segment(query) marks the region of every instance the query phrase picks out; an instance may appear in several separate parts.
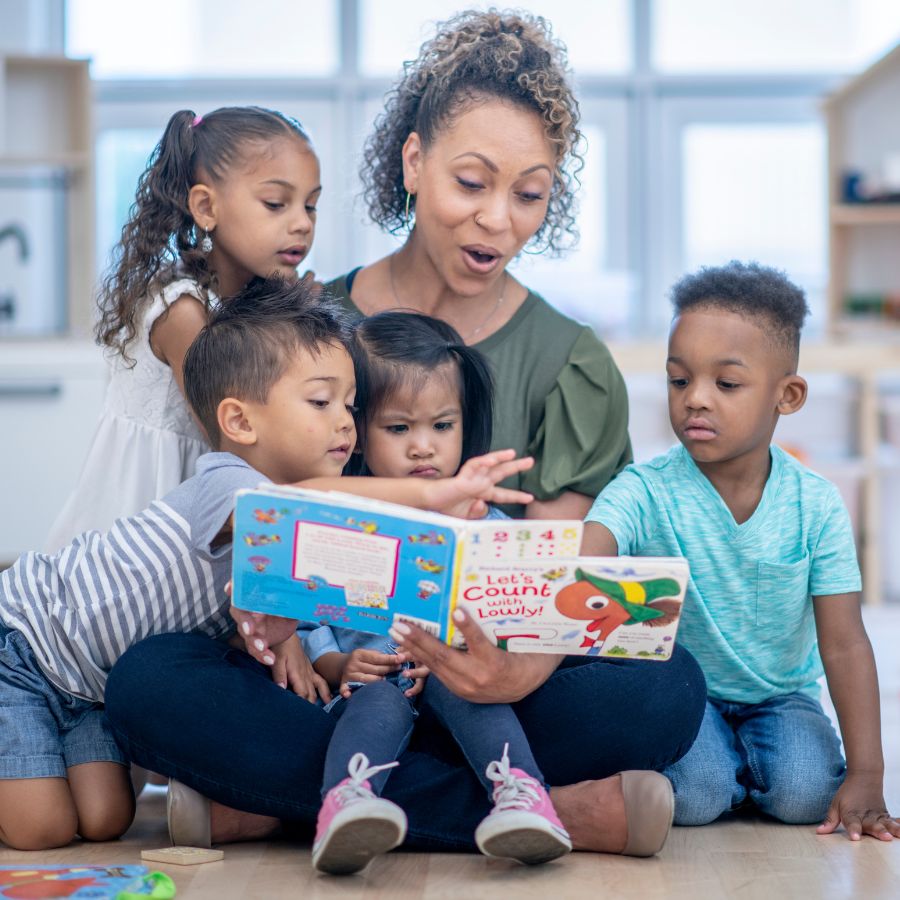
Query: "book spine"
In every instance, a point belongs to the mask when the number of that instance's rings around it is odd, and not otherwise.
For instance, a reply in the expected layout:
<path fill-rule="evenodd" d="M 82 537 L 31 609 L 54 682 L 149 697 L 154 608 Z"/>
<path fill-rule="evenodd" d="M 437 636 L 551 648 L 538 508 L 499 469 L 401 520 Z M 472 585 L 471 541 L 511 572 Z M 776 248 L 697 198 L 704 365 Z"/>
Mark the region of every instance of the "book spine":
<path fill-rule="evenodd" d="M 452 646 L 455 630 L 455 626 L 452 616 L 457 604 L 461 578 L 463 552 L 467 538 L 458 533 L 456 546 L 454 554 L 452 587 L 445 617 L 446 626 L 445 633 L 445 644 Z"/>

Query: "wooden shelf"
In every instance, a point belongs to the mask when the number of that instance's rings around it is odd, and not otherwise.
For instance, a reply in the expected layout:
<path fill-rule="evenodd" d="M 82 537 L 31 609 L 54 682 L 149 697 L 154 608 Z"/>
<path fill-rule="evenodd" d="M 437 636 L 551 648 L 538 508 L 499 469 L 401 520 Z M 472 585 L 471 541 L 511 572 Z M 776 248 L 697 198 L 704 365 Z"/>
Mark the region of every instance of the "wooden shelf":
<path fill-rule="evenodd" d="M 859 315 L 861 316 L 843 316 L 836 318 L 832 324 L 832 330 L 835 337 L 856 341 L 878 341 L 886 343 L 897 357 L 897 364 L 900 369 L 900 355 L 896 346 L 900 339 L 900 320 L 891 319 L 886 317 Z"/>
<path fill-rule="evenodd" d="M 94 248 L 95 197 L 94 186 L 94 142 L 92 108 L 92 90 L 88 61 L 58 56 L 4 55 L 0 52 L 0 176 L 62 174 L 64 183 L 65 248 L 60 248 L 60 260 L 65 279 L 66 322 L 69 335 L 89 337 L 91 331 L 95 257 Z"/>
<path fill-rule="evenodd" d="M 876 203 L 868 204 L 858 203 L 856 204 L 839 204 L 831 206 L 830 217 L 832 225 L 844 226 L 865 225 L 900 225 L 900 203 Z"/>
<path fill-rule="evenodd" d="M 27 170 L 42 169 L 64 169 L 72 171 L 82 170 L 92 165 L 92 158 L 90 153 L 76 153 L 72 152 L 46 155 L 8 155 L 0 154 L 0 169 L 23 169 Z"/>

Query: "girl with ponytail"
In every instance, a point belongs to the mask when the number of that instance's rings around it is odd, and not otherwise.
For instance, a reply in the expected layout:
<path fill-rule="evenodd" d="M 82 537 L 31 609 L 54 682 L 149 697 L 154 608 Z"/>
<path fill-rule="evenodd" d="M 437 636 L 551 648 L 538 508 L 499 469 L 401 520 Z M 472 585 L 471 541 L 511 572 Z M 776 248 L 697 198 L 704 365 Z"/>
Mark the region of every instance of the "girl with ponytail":
<path fill-rule="evenodd" d="M 306 132 L 295 119 L 260 107 L 225 107 L 203 116 L 185 109 L 173 114 L 138 183 L 136 197 L 100 291 L 96 340 L 109 351 L 111 374 L 104 409 L 77 488 L 52 528 L 47 550 L 55 551 L 84 530 L 107 531 L 116 518 L 138 512 L 192 475 L 197 457 L 208 450 L 206 436 L 190 414 L 183 395 L 182 364 L 185 352 L 206 321 L 211 306 L 237 292 L 255 277 L 277 275 L 292 281 L 311 247 L 315 232 L 316 206 L 321 189 L 319 163 Z"/>

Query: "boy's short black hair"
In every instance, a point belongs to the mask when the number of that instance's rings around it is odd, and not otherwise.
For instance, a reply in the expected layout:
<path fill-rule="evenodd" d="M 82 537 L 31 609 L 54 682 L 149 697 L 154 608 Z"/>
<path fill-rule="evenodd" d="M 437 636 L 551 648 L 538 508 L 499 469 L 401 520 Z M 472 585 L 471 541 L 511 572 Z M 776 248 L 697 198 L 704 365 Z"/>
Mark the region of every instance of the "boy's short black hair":
<path fill-rule="evenodd" d="M 358 448 L 363 452 L 354 454 L 347 468 L 348 474 L 369 474 L 364 462 L 366 428 L 374 416 L 396 392 L 422 383 L 430 373 L 443 366 L 452 366 L 459 380 L 462 427 L 463 432 L 461 462 L 489 451 L 492 437 L 493 380 L 488 362 L 480 352 L 466 345 L 456 330 L 441 320 L 411 311 L 386 311 L 363 319 L 355 326 L 351 346 L 356 369 L 357 389 L 356 397 Z"/>
<path fill-rule="evenodd" d="M 676 317 L 691 309 L 701 307 L 723 309 L 758 321 L 775 340 L 791 353 L 795 366 L 799 350 L 800 333 L 809 310 L 803 290 L 791 282 L 784 272 L 755 262 L 745 263 L 734 260 L 725 265 L 716 267 L 705 267 L 680 279 L 672 288 L 671 297 Z"/>
<path fill-rule="evenodd" d="M 216 411 L 221 401 L 229 397 L 265 404 L 271 388 L 282 376 L 298 350 L 316 355 L 325 345 L 349 347 L 350 333 L 349 320 L 338 305 L 321 297 L 320 288 L 307 279 L 292 283 L 274 278 L 256 279 L 213 311 L 208 322 L 188 349 L 183 366 L 186 399 L 206 432 L 214 450 L 221 442 Z"/>

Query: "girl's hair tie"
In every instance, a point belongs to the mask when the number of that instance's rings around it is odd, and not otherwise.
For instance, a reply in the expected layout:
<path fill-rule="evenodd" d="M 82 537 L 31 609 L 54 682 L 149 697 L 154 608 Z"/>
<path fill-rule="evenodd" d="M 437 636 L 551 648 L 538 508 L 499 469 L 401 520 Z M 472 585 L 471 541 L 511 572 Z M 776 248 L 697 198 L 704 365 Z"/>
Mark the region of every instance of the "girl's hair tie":
<path fill-rule="evenodd" d="M 192 128 L 198 126 L 202 123 L 203 119 L 202 115 L 196 115 L 193 119 L 191 125 Z"/>

